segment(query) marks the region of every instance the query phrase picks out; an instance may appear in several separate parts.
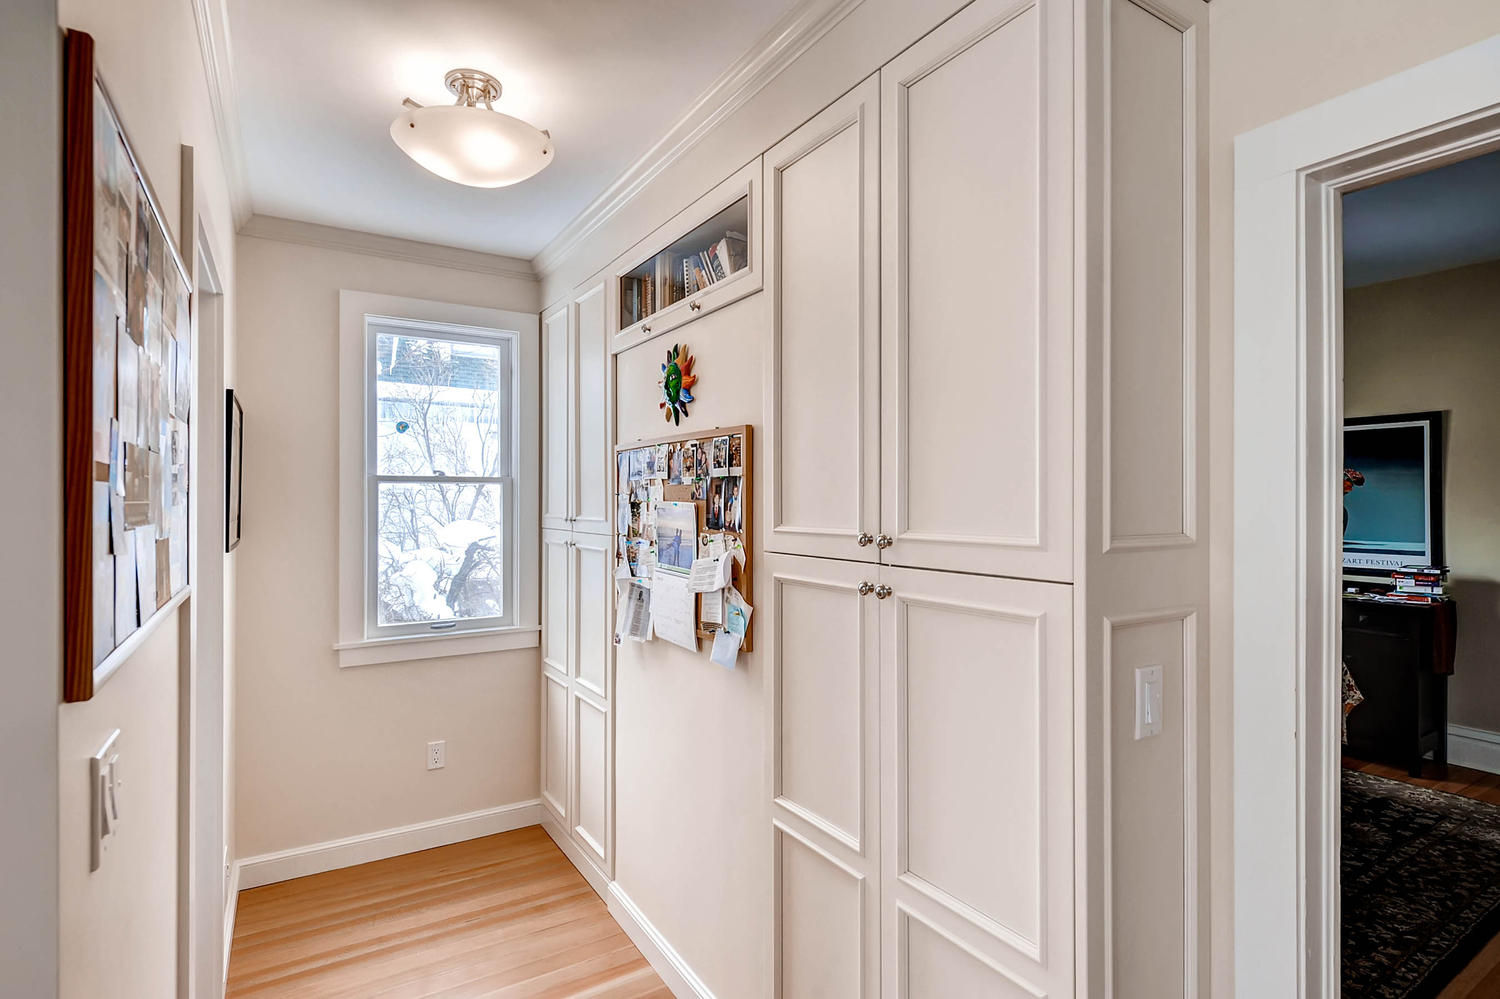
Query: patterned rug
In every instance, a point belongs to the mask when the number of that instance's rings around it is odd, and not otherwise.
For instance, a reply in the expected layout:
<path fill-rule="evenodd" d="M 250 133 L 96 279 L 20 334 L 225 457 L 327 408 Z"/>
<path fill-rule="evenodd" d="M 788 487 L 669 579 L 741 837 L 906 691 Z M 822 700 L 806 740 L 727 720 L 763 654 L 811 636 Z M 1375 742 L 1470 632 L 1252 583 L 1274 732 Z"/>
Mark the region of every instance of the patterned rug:
<path fill-rule="evenodd" d="M 1344 769 L 1342 780 L 1342 995 L 1347 999 L 1431 999 L 1451 981 L 1500 929 L 1500 806 Z"/>

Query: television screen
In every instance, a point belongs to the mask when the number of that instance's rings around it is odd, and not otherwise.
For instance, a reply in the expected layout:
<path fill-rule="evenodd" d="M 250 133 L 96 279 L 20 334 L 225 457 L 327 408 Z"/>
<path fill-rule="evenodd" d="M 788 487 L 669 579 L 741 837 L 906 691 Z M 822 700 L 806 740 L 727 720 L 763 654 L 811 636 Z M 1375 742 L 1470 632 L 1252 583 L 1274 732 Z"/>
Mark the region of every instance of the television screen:
<path fill-rule="evenodd" d="M 1384 574 L 1407 565 L 1439 565 L 1442 558 L 1441 519 L 1441 413 L 1346 420 L 1344 432 L 1344 511 L 1343 564 L 1347 573 Z"/>

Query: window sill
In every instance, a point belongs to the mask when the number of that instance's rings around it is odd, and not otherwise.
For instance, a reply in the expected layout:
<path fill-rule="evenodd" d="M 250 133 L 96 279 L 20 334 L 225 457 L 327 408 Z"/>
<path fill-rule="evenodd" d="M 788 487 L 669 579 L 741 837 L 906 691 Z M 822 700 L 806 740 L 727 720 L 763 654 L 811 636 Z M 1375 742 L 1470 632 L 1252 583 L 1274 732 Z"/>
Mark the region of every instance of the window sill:
<path fill-rule="evenodd" d="M 338 652 L 340 668 L 414 661 L 464 655 L 540 647 L 540 626 L 521 626 L 490 629 L 457 635 L 417 635 L 334 643 L 333 649 Z"/>

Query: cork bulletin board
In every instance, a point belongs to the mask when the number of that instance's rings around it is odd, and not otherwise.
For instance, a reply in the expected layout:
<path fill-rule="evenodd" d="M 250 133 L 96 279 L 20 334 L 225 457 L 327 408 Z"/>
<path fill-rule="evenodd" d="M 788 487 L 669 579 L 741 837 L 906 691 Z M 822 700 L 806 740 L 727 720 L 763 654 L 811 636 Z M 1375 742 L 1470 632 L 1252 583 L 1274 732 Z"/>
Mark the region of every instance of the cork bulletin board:
<path fill-rule="evenodd" d="M 720 544 L 733 563 L 731 585 L 754 607 L 751 530 L 753 511 L 752 426 L 743 424 L 616 445 L 616 567 L 626 566 L 633 579 L 651 579 L 665 561 L 668 571 L 682 571 L 691 560 L 707 556 L 711 545 Z M 695 543 L 692 551 L 685 551 L 677 539 L 683 534 L 668 518 L 681 516 L 682 504 L 693 504 Z M 705 614 L 704 602 L 720 594 L 699 594 L 696 601 L 696 633 L 700 638 L 712 639 L 720 625 L 712 622 L 713 613 Z M 753 652 L 753 616 L 739 651 Z M 733 558 L 735 549 L 743 553 L 743 559 Z"/>

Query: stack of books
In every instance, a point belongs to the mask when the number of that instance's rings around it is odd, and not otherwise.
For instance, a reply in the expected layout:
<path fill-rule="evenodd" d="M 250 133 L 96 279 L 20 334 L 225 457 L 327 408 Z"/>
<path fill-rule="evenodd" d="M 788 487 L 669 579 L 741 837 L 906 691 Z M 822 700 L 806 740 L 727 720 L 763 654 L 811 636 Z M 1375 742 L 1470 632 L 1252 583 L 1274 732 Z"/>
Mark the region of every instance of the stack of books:
<path fill-rule="evenodd" d="M 1394 587 L 1392 593 L 1396 596 L 1425 598 L 1431 600 L 1444 598 L 1447 568 L 1427 566 L 1404 566 L 1391 574 Z"/>
<path fill-rule="evenodd" d="M 683 293 L 684 297 L 726 278 L 747 266 L 746 238 L 743 233 L 728 231 L 721 239 L 695 254 L 684 255 L 681 260 Z"/>

